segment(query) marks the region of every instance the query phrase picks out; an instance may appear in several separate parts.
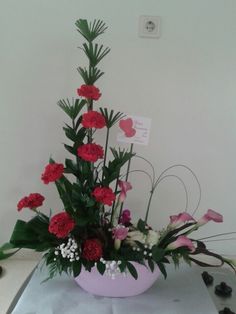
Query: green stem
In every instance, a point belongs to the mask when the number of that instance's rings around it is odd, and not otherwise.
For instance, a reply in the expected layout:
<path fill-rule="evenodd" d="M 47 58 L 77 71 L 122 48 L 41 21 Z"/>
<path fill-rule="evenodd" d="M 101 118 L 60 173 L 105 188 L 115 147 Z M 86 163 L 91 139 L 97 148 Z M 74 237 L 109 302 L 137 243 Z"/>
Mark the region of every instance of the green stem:
<path fill-rule="evenodd" d="M 125 179 L 125 181 L 129 181 L 128 180 L 129 175 L 130 171 L 131 158 L 132 158 L 131 156 L 128 162 L 127 171 Z M 120 209 L 119 220 L 123 209 L 124 203 L 122 203 Z M 130 146 L 130 152 L 132 155 L 133 149 L 134 143 L 133 145 L 133 142 Z"/>
<path fill-rule="evenodd" d="M 106 140 L 105 145 L 104 159 L 103 166 L 103 172 L 102 179 L 104 179 L 104 172 L 106 163 L 107 153 L 109 138 L 109 134 L 110 128 L 107 128 Z"/>
<path fill-rule="evenodd" d="M 150 192 L 150 196 L 148 202 L 146 213 L 145 218 L 145 223 L 147 223 L 147 221 L 149 213 L 151 203 L 154 191 L 154 188 L 152 188 L 152 190 Z"/>
<path fill-rule="evenodd" d="M 114 190 L 115 196 L 117 194 L 118 186 L 119 179 L 120 173 L 119 174 L 116 181 L 115 192 Z M 114 200 L 112 207 L 111 217 L 111 221 L 112 223 L 112 219 L 114 210 L 116 204 Z"/>
<path fill-rule="evenodd" d="M 121 203 L 119 214 L 118 222 L 120 219 L 122 214 L 123 206 L 124 203 Z"/>
<path fill-rule="evenodd" d="M 131 157 L 128 162 L 127 171 L 125 181 L 127 181 L 129 176 L 130 167 L 131 161 Z M 130 147 L 130 152 L 132 155 L 133 149 L 134 144 L 132 143 Z"/>
<path fill-rule="evenodd" d="M 115 214 L 120 203 L 119 204 L 119 200 L 115 205 L 113 212 L 112 210 L 111 219 L 111 225 L 114 225 L 114 222 Z"/>
<path fill-rule="evenodd" d="M 72 125 L 74 132 L 75 130 L 76 124 L 75 123 L 75 119 L 72 119 Z M 80 157 L 76 156 L 76 164 L 78 170 L 79 168 L 79 158 Z M 76 179 L 77 183 L 79 180 L 78 176 Z"/>

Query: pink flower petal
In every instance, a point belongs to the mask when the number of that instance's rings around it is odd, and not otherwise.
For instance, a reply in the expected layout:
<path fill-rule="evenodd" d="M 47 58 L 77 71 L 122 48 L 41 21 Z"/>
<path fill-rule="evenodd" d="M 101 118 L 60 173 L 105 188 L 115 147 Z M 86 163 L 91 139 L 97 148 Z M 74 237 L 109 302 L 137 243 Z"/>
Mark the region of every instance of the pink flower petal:
<path fill-rule="evenodd" d="M 176 227 L 186 222 L 191 221 L 195 221 L 193 217 L 189 214 L 186 212 L 184 212 L 177 215 L 174 215 L 170 216 L 170 225 L 168 226 L 175 227 Z"/>
<path fill-rule="evenodd" d="M 119 195 L 119 200 L 120 202 L 124 202 L 124 199 L 125 201 L 127 191 L 131 190 L 132 188 L 131 184 L 127 181 L 121 181 L 121 179 L 118 183 L 118 184 L 121 189 L 120 196 Z"/>
<path fill-rule="evenodd" d="M 223 222 L 223 216 L 220 214 L 211 209 L 208 209 L 207 213 L 201 218 L 199 220 L 197 223 L 198 226 L 201 226 L 205 224 L 210 221 L 213 221 L 219 223 Z"/>
<path fill-rule="evenodd" d="M 178 248 L 181 247 L 187 247 L 192 253 L 195 249 L 195 248 L 191 240 L 185 236 L 179 236 L 176 240 L 168 245 L 167 249 L 173 250 Z"/>
<path fill-rule="evenodd" d="M 130 228 L 127 228 L 122 225 L 119 225 L 114 228 L 112 230 L 113 237 L 114 239 L 123 240 L 127 237 L 129 229 Z"/>

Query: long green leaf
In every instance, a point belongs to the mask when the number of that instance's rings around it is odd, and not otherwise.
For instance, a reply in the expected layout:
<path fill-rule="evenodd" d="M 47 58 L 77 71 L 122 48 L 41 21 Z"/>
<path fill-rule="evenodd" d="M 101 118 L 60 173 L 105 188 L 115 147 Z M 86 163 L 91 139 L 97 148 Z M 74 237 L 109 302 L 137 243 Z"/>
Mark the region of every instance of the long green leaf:
<path fill-rule="evenodd" d="M 137 269 L 136 271 L 136 269 L 133 265 L 132 263 L 128 262 L 127 261 L 127 265 L 126 263 L 128 269 L 130 273 L 135 279 L 136 281 L 138 277 Z"/>

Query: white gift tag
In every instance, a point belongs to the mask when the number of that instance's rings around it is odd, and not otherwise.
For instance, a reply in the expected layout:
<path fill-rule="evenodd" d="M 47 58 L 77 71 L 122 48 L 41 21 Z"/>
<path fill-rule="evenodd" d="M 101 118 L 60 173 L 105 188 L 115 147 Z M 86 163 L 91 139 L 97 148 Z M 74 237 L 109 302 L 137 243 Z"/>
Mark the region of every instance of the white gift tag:
<path fill-rule="evenodd" d="M 150 132 L 151 124 L 151 119 L 149 118 L 136 116 L 132 116 L 128 115 L 128 116 L 120 121 L 120 127 L 121 125 L 120 131 L 117 136 L 117 141 L 123 143 L 130 143 L 144 145 L 148 145 Z M 132 119 L 132 121 L 129 120 Z"/>

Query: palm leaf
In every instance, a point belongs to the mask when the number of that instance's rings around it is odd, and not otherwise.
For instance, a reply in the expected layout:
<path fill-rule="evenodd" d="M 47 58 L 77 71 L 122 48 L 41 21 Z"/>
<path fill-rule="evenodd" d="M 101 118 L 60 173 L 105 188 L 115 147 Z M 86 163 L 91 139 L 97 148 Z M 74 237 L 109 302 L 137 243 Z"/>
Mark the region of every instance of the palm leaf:
<path fill-rule="evenodd" d="M 87 41 L 92 42 L 95 38 L 104 33 L 107 28 L 105 24 L 102 20 L 94 20 L 93 23 L 88 23 L 88 21 L 84 19 L 78 19 L 75 24 L 77 28 L 77 30 Z"/>
<path fill-rule="evenodd" d="M 124 114 L 120 112 L 116 112 L 118 113 L 114 114 L 114 110 L 111 110 L 109 113 L 107 109 L 108 108 L 99 108 L 101 112 L 105 119 L 107 128 L 110 128 L 118 122 L 123 118 L 125 117 L 125 114 Z"/>

